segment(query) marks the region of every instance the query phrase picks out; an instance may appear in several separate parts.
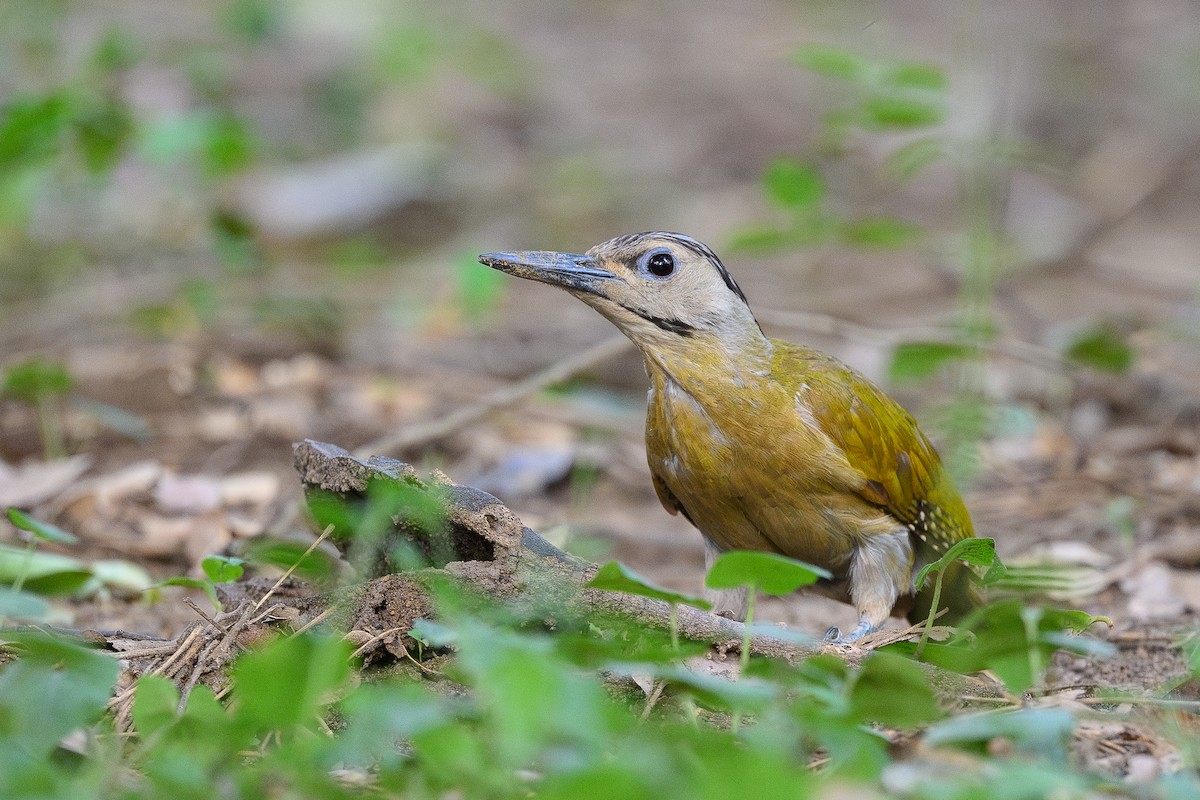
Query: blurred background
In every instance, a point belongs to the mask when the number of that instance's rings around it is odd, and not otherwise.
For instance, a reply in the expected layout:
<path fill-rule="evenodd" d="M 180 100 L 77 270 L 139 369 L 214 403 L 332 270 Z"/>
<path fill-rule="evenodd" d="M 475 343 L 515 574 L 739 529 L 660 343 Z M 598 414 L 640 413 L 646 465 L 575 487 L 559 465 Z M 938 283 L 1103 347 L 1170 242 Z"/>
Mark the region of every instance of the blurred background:
<path fill-rule="evenodd" d="M 631 349 L 446 434 L 427 423 L 488 402 L 493 391 L 616 335 L 604 319 L 557 290 L 509 279 L 474 262 L 478 252 L 511 249 L 583 250 L 617 234 L 666 228 L 699 237 L 724 257 L 769 333 L 826 348 L 886 385 L 921 419 L 970 493 L 978 528 L 1011 556 L 1051 539 L 1083 542 L 1110 565 L 1153 543 L 1152 561 L 1198 606 L 1200 593 L 1185 545 L 1200 538 L 1200 306 L 1200 6 L 1191 0 L 793 2 L 756 0 L 734 3 L 333 0 L 4 0 L 0 23 L 0 504 L 31 509 L 82 536 L 77 554 L 131 558 L 163 574 L 194 568 L 199 558 L 263 533 L 286 536 L 296 527 L 290 443 L 306 437 L 367 449 L 400 432 L 407 443 L 384 451 L 494 492 L 536 529 L 593 558 L 616 556 L 672 586 L 698 587 L 702 561 L 698 535 L 656 504 L 640 440 L 645 379 Z"/>

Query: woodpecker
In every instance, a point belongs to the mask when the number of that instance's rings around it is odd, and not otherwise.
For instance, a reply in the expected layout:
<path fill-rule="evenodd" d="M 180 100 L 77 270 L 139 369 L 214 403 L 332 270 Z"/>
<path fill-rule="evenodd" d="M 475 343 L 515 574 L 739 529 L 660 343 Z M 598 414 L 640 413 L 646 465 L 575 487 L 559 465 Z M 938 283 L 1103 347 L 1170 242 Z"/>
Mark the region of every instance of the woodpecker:
<path fill-rule="evenodd" d="M 823 567 L 833 575 L 812 588 L 856 607 L 860 622 L 844 639 L 832 628 L 829 637 L 851 642 L 879 628 L 893 612 L 924 620 L 932 602 L 932 577 L 925 586 L 914 586 L 916 574 L 958 541 L 974 535 L 971 518 L 934 449 L 911 415 L 870 380 L 831 355 L 764 335 L 741 289 L 716 254 L 697 239 L 672 232 L 647 232 L 616 237 L 581 254 L 544 251 L 500 252 L 480 255 L 479 262 L 509 274 L 563 288 L 612 321 L 640 350 L 650 382 L 645 435 L 648 461 L 655 491 L 668 513 L 681 513 L 703 534 L 709 566 L 723 550 L 754 550 L 778 553 Z M 971 571 L 959 562 L 944 575 L 941 603 L 948 623 L 959 619 L 976 603 Z M 716 597 L 718 613 L 744 619 L 745 593 L 723 592 Z"/>

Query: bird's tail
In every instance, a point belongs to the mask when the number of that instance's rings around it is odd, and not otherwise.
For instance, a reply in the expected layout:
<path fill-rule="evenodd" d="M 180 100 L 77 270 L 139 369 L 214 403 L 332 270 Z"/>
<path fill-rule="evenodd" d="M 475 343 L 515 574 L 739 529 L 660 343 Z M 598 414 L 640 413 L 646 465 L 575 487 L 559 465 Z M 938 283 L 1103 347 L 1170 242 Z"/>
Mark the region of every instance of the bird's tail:
<path fill-rule="evenodd" d="M 974 572 L 959 560 L 947 566 L 943 574 L 941 591 L 937 602 L 938 610 L 945 609 L 945 613 L 937 618 L 937 624 L 956 625 L 973 610 L 980 605 L 981 601 Z M 907 613 L 908 620 L 913 624 L 927 620 L 934 601 L 936 582 L 936 576 L 929 576 L 924 585 L 915 595 L 912 606 Z"/>

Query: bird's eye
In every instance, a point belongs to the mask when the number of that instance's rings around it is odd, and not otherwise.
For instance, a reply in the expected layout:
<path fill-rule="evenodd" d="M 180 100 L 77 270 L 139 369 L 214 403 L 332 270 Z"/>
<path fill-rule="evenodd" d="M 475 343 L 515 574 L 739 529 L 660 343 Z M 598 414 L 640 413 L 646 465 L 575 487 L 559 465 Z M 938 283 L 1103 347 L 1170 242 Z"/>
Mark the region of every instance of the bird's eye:
<path fill-rule="evenodd" d="M 656 277 L 663 278 L 670 276 L 676 270 L 676 260 L 669 250 L 663 249 L 653 250 L 643 255 L 641 260 L 643 270 Z"/>

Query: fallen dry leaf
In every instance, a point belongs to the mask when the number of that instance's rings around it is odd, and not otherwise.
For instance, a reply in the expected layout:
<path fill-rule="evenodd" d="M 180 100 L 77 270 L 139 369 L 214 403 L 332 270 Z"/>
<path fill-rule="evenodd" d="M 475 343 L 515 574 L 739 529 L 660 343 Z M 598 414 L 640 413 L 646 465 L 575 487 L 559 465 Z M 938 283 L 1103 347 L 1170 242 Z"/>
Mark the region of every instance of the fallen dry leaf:
<path fill-rule="evenodd" d="M 0 460 L 0 506 L 32 507 L 53 498 L 67 489 L 90 468 L 93 462 L 91 455 L 81 454 L 76 456 L 48 461 L 28 461 L 15 468 Z"/>
<path fill-rule="evenodd" d="M 222 498 L 222 485 L 216 478 L 204 475 L 180 475 L 170 472 L 165 472 L 161 476 L 154 490 L 154 500 L 160 510 L 171 513 L 195 514 L 212 510 L 220 506 Z"/>

